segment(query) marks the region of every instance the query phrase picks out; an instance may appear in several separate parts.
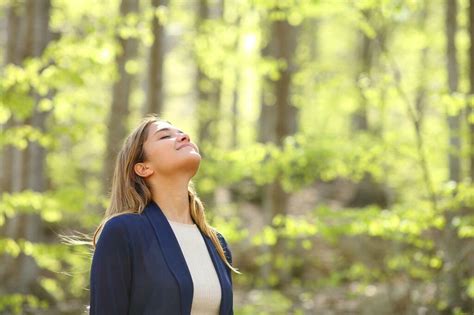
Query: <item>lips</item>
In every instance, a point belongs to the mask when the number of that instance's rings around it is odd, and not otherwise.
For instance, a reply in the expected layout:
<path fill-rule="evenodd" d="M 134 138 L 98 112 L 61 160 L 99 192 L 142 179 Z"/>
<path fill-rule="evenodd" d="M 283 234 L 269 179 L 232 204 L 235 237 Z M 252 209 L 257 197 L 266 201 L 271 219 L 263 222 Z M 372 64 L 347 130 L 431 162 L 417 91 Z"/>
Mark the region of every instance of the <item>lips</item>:
<path fill-rule="evenodd" d="M 177 149 L 179 150 L 183 148 L 183 147 L 190 146 L 194 148 L 190 143 L 187 143 L 182 145 Z"/>

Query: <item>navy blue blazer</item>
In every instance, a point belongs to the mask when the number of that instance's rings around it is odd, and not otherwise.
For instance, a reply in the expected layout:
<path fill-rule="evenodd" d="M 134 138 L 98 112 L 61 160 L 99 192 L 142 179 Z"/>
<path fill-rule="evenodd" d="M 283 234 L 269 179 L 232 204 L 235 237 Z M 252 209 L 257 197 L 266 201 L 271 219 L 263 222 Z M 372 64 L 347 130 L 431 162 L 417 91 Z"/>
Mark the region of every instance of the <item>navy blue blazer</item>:
<path fill-rule="evenodd" d="M 188 267 L 177 240 L 171 227 L 159 206 L 152 201 L 147 205 L 142 214 L 123 214 L 109 220 L 105 225 L 98 240 L 91 264 L 90 285 L 90 315 L 159 315 L 190 314 L 193 296 L 193 283 Z M 201 233 L 217 273 L 221 288 L 220 315 L 233 314 L 233 296 L 231 270 L 224 264 L 210 238 Z M 225 239 L 219 234 L 219 239 L 230 262 L 232 256 Z"/>

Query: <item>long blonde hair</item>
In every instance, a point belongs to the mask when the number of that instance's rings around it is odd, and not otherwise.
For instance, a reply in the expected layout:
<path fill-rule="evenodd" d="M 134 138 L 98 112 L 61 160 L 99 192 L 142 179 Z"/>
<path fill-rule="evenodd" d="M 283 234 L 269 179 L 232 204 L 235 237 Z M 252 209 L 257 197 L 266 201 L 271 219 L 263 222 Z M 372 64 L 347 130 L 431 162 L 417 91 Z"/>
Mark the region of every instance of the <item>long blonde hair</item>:
<path fill-rule="evenodd" d="M 152 123 L 165 121 L 154 115 L 149 115 L 143 119 L 140 123 L 125 140 L 122 147 L 117 156 L 111 187 L 110 204 L 106 210 L 104 217 L 95 232 L 92 239 L 92 243 L 95 248 L 98 239 L 103 228 L 107 221 L 116 216 L 128 213 L 132 213 L 141 214 L 146 206 L 152 199 L 151 192 L 143 178 L 137 175 L 134 171 L 134 165 L 143 161 L 144 157 L 143 143 L 146 141 L 148 128 Z M 237 269 L 233 267 L 226 257 L 226 254 L 219 240 L 217 232 L 214 228 L 207 223 L 204 207 L 195 190 L 191 180 L 188 186 L 188 199 L 190 203 L 190 213 L 192 218 L 202 232 L 211 239 L 220 257 L 227 266 L 236 273 L 240 273 Z"/>

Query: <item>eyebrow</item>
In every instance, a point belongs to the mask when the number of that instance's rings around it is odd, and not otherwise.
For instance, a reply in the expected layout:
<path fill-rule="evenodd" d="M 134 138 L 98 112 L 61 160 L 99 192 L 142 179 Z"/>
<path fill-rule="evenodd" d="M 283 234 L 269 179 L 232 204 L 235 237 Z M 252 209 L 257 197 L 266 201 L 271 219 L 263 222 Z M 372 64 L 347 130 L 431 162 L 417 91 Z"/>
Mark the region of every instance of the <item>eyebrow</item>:
<path fill-rule="evenodd" d="M 169 131 L 172 129 L 168 128 L 163 128 L 161 129 L 160 129 L 154 132 L 154 135 L 160 132 L 165 131 Z M 184 133 L 184 132 L 178 129 L 176 130 L 180 133 Z"/>

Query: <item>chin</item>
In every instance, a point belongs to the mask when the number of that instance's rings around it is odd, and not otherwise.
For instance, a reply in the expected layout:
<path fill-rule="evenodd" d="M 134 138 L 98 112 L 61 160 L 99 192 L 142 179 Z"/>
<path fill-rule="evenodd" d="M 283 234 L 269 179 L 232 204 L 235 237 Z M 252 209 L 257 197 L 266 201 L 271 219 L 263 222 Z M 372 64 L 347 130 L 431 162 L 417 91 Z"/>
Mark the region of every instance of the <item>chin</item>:
<path fill-rule="evenodd" d="M 188 170 L 194 177 L 194 174 L 196 174 L 199 168 L 201 160 L 201 156 L 199 154 L 195 154 L 191 156 L 184 161 L 183 160 L 182 168 Z"/>

